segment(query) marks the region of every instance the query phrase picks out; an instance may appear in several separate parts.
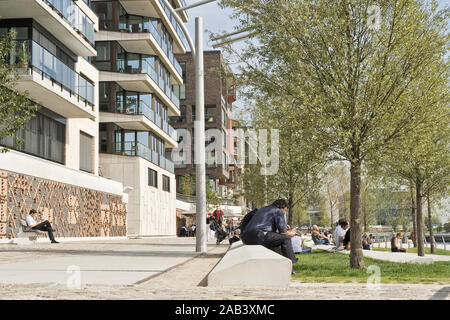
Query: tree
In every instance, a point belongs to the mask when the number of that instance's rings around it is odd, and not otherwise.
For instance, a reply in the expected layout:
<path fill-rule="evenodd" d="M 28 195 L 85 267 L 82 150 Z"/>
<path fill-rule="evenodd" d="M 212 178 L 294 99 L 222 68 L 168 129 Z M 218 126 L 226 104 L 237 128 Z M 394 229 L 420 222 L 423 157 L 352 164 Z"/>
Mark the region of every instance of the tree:
<path fill-rule="evenodd" d="M 357 0 L 330 1 L 326 0 L 282 1 L 250 0 L 223 0 L 223 4 L 234 8 L 240 23 L 239 28 L 254 31 L 258 40 L 250 46 L 242 56 L 246 59 L 243 73 L 252 89 L 294 100 L 303 117 L 311 120 L 315 135 L 322 145 L 326 146 L 334 158 L 348 161 L 350 165 L 350 213 L 351 243 L 350 266 L 354 268 L 364 267 L 361 242 L 361 168 L 364 161 L 376 157 L 403 135 L 411 130 L 412 119 L 418 120 L 427 107 L 412 100 L 412 93 L 424 77 L 430 74 L 430 67 L 440 63 L 445 52 L 446 38 L 446 18 L 444 12 L 437 12 L 437 3 L 428 4 L 423 1 L 399 0 L 387 0 L 379 2 L 382 18 L 379 26 L 375 28 L 368 21 L 370 3 Z M 425 86 L 425 96 L 429 87 Z"/>
<path fill-rule="evenodd" d="M 26 42 L 20 43 L 14 40 L 16 36 L 16 32 L 12 31 L 0 39 L 0 142 L 3 138 L 10 137 L 14 137 L 18 144 L 22 143 L 23 139 L 17 135 L 17 131 L 23 128 L 29 120 L 40 107 L 31 101 L 28 96 L 28 92 L 18 92 L 15 88 L 20 77 L 20 72 L 25 64 L 28 63 L 29 55 L 27 52 Z M 2 147 L 0 150 L 2 152 L 7 152 L 8 148 Z"/>
<path fill-rule="evenodd" d="M 327 201 L 330 212 L 330 225 L 333 230 L 334 228 L 335 216 L 339 212 L 338 210 L 340 202 L 344 197 L 345 192 L 348 191 L 349 179 L 345 165 L 341 163 L 337 163 L 330 166 L 325 170 L 324 175 L 322 179 L 324 185 L 323 189 L 326 196 Z"/>
<path fill-rule="evenodd" d="M 253 127 L 256 131 L 269 128 L 279 130 L 279 141 L 274 143 L 279 146 L 278 159 L 279 167 L 268 175 L 263 175 L 261 171 L 264 160 L 259 156 L 258 164 L 252 165 L 244 172 L 245 190 L 245 197 L 261 207 L 278 198 L 285 198 L 288 203 L 287 223 L 293 226 L 294 218 L 294 211 L 296 206 L 310 197 L 319 186 L 319 174 L 324 165 L 324 152 L 315 145 L 313 136 L 307 127 L 299 119 L 285 116 L 293 109 L 294 105 L 283 99 L 273 97 L 269 99 L 258 98 L 253 110 Z M 271 148 L 270 153 L 277 152 Z"/>
<path fill-rule="evenodd" d="M 181 193 L 185 195 L 193 195 L 195 190 L 194 180 L 193 176 L 189 174 L 184 174 L 180 179 L 180 183 Z"/>

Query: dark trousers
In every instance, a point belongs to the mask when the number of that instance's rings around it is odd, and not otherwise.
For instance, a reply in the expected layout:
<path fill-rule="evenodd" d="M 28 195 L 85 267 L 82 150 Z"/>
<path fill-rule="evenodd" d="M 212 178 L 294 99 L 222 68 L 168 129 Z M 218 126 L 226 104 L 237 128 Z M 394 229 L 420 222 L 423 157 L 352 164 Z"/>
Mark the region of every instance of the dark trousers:
<path fill-rule="evenodd" d="M 295 264 L 298 260 L 295 256 L 292 245 L 291 237 L 287 235 L 280 234 L 275 232 L 268 232 L 264 236 L 264 232 L 260 230 L 251 230 L 251 231 L 243 233 L 242 239 L 245 245 L 262 245 L 267 248 L 272 250 L 277 247 L 281 245 L 281 251 L 283 256 L 289 259 Z"/>
<path fill-rule="evenodd" d="M 49 221 L 47 220 L 39 224 L 32 228 L 30 228 L 36 230 L 47 231 L 48 233 L 48 235 L 51 241 L 55 241 L 54 235 L 53 234 L 51 225 Z"/>

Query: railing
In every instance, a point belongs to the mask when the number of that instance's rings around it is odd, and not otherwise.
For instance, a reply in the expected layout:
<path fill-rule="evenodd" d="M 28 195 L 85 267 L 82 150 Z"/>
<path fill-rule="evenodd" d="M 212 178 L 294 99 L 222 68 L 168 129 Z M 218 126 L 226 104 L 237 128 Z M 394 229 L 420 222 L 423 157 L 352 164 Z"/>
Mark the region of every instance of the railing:
<path fill-rule="evenodd" d="M 171 22 L 177 34 L 181 40 L 184 46 L 186 47 L 186 41 L 185 36 L 181 28 L 174 17 L 173 16 L 170 12 L 169 10 L 161 0 L 159 0 L 159 2 L 161 5 L 167 16 Z"/>
<path fill-rule="evenodd" d="M 132 73 L 134 74 L 139 73 L 145 73 L 150 76 L 150 77 L 167 96 L 175 105 L 179 109 L 179 100 L 175 94 L 169 86 L 164 83 L 164 79 L 156 73 L 152 64 L 150 64 L 147 60 L 143 59 L 132 61 L 139 63 L 140 67 L 134 67 L 131 65 L 129 65 L 130 61 L 128 61 L 128 65 L 125 65 L 125 59 L 121 58 L 117 58 L 116 64 L 116 68 L 118 72 Z"/>
<path fill-rule="evenodd" d="M 66 90 L 85 101 L 92 109 L 95 103 L 94 98 L 94 85 L 70 68 L 60 60 L 54 56 L 48 51 L 32 40 L 26 40 L 25 42 L 29 52 L 31 52 L 31 58 L 32 70 L 37 72 L 42 75 L 59 84 Z M 19 44 L 25 43 L 17 41 Z"/>
<path fill-rule="evenodd" d="M 156 152 L 156 151 L 150 149 L 146 146 L 138 142 L 130 141 L 124 141 L 122 147 L 122 142 L 117 142 L 114 146 L 114 152 L 120 154 L 130 156 L 138 156 L 143 158 L 151 162 L 172 173 L 174 173 L 174 166 L 172 162 Z"/>
<path fill-rule="evenodd" d="M 139 100 L 137 104 L 128 105 L 122 101 L 116 105 L 116 112 L 131 115 L 143 115 L 147 118 L 154 123 L 176 141 L 177 137 L 176 132 L 174 128 L 168 124 L 168 122 L 163 120 L 159 115 L 154 112 L 150 106 L 146 104 L 143 100 Z"/>
<path fill-rule="evenodd" d="M 80 8 L 71 0 L 42 0 L 47 4 L 54 10 L 65 20 L 72 25 L 73 28 L 83 36 L 89 43 L 93 47 L 95 47 L 94 31 L 94 24 Z"/>
<path fill-rule="evenodd" d="M 141 22 L 131 24 L 127 22 L 128 15 L 121 18 L 125 20 L 119 21 L 119 31 L 125 31 L 133 33 L 144 33 L 146 32 L 152 34 L 156 41 L 164 52 L 169 60 L 174 66 L 179 75 L 182 76 L 182 69 L 180 65 L 167 45 L 162 39 L 161 35 L 158 32 L 156 26 L 152 22 L 152 21 L 149 17 L 133 15 L 131 16 L 141 18 Z"/>

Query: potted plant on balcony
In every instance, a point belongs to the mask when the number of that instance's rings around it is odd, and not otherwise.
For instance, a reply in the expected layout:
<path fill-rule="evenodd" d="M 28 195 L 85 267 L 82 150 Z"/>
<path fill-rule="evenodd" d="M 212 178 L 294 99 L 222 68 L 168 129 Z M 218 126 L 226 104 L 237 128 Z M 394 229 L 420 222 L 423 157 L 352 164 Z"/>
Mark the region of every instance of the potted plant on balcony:
<path fill-rule="evenodd" d="M 31 56 L 27 46 L 27 42 L 22 42 L 21 45 L 20 49 L 18 50 L 17 57 L 17 62 L 19 66 L 25 69 L 27 69 Z"/>

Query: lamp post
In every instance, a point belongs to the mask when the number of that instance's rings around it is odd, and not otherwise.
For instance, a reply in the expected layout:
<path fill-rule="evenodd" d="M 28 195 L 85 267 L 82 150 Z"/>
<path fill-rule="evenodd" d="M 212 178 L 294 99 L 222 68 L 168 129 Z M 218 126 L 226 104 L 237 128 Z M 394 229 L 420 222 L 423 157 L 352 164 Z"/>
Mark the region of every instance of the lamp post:
<path fill-rule="evenodd" d="M 204 106 L 204 74 L 203 69 L 204 65 L 203 60 L 203 24 L 202 17 L 195 17 L 195 46 L 185 26 L 178 15 L 167 0 L 161 0 L 165 5 L 180 26 L 188 42 L 195 65 L 195 78 L 196 90 L 195 94 L 196 104 L 196 116 L 197 120 L 194 123 L 194 130 L 195 132 L 194 141 L 196 172 L 196 219 L 197 223 L 196 242 L 196 252 L 207 253 L 206 220 L 206 178 L 205 157 Z M 203 4 L 215 1 L 203 1 L 200 3 L 176 10 L 182 10 Z"/>

